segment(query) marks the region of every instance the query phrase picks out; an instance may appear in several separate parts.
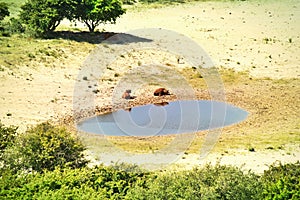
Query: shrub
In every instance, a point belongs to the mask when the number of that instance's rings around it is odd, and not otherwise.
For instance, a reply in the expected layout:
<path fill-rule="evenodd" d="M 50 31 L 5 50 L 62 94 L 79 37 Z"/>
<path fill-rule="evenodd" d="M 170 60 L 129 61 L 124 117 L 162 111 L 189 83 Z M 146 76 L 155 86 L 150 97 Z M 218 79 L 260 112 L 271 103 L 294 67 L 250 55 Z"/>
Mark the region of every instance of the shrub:
<path fill-rule="evenodd" d="M 1 35 L 5 36 L 7 34 L 3 31 L 5 31 L 5 23 L 4 25 L 3 20 L 5 17 L 10 15 L 10 13 L 8 9 L 8 4 L 4 2 L 0 2 L 0 29 Z"/>
<path fill-rule="evenodd" d="M 263 195 L 264 199 L 272 199 L 281 200 L 294 199 L 292 200 L 300 199 L 300 162 L 298 161 L 297 163 L 291 164 L 286 164 L 284 165 L 280 163 L 278 164 L 274 164 L 269 167 L 269 170 L 265 171 L 261 179 L 263 183 L 264 187 Z"/>
<path fill-rule="evenodd" d="M 0 21 L 2 21 L 5 17 L 10 15 L 9 9 L 8 8 L 8 4 L 4 2 L 0 2 Z"/>
<path fill-rule="evenodd" d="M 214 167 L 207 165 L 204 169 L 196 168 L 190 171 L 176 172 L 171 172 L 157 175 L 148 180 L 147 181 L 144 187 L 138 186 L 130 191 L 128 195 L 128 199 L 202 199 L 236 199 L 240 200 L 247 199 L 260 199 L 261 191 L 261 186 L 258 176 L 249 172 L 245 174 L 239 168 L 218 165 Z"/>
<path fill-rule="evenodd" d="M 239 169 L 235 167 L 218 165 L 214 166 L 208 165 L 203 168 L 196 168 L 192 170 L 183 171 L 161 172 L 143 172 L 135 166 L 122 163 L 115 166 L 106 167 L 102 165 L 91 168 L 86 167 L 73 169 L 67 168 L 57 168 L 52 171 L 45 171 L 42 173 L 35 172 L 31 173 L 15 174 L 11 171 L 6 171 L 0 175 L 0 199 L 107 199 L 143 199 L 147 200 L 156 199 L 234 199 L 239 200 L 247 199 L 299 199 L 299 162 L 295 164 L 289 164 L 277 166 L 273 166 L 260 177 L 250 172 L 244 173 Z"/>
<path fill-rule="evenodd" d="M 10 20 L 6 22 L 2 22 L 2 33 L 0 33 L 4 36 L 9 36 L 13 34 L 19 33 L 23 33 L 25 32 L 25 28 L 21 22 L 21 20 L 15 18 L 11 18 Z"/>
<path fill-rule="evenodd" d="M 17 135 L 17 131 L 18 127 L 13 126 L 5 127 L 0 121 L 0 159 L 1 159 L 5 150 L 13 145 L 15 141 L 15 139 Z"/>
<path fill-rule="evenodd" d="M 16 171 L 20 170 L 24 171 L 33 171 L 42 172 L 45 170 L 53 170 L 57 167 L 62 167 L 78 168 L 83 167 L 88 163 L 84 158 L 83 152 L 85 148 L 82 143 L 63 128 L 57 128 L 52 125 L 48 123 L 43 123 L 32 128 L 25 133 L 20 135 L 16 140 L 16 144 L 10 148 L 6 149 L 4 155 L 4 159 L 5 167 L 11 170 Z"/>
<path fill-rule="evenodd" d="M 99 166 L 94 168 L 68 169 L 56 169 L 53 171 L 47 171 L 43 174 L 39 173 L 16 176 L 17 175 L 7 174 L 0 179 L 0 198 L 7 199 L 91 199 L 124 199 L 127 194 L 127 192 L 140 178 L 144 176 L 144 173 L 140 173 L 120 171 L 116 170 L 112 167 Z"/>

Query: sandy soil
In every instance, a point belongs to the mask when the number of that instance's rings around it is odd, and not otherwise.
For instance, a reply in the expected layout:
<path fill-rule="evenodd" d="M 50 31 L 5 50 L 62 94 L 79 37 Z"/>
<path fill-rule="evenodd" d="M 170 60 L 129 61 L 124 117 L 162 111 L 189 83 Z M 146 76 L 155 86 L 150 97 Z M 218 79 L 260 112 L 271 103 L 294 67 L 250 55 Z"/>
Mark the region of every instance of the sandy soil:
<path fill-rule="evenodd" d="M 226 86 L 226 97 L 229 102 L 246 109 L 251 113 L 251 117 L 244 123 L 225 130 L 225 136 L 238 132 L 264 131 L 275 132 L 279 129 L 295 125 L 293 130 L 296 134 L 300 134 L 299 127 L 299 98 L 300 91 L 299 87 L 300 69 L 300 28 L 299 24 L 300 18 L 300 2 L 295 0 L 286 1 L 269 1 L 264 3 L 243 1 L 239 2 L 213 2 L 195 3 L 156 9 L 130 11 L 119 19 L 116 25 L 107 25 L 100 27 L 113 32 L 125 32 L 133 29 L 144 28 L 162 28 L 172 30 L 184 34 L 194 40 L 205 49 L 217 66 L 222 66 L 226 68 L 232 68 L 238 71 L 247 71 L 252 78 L 268 78 L 254 83 L 246 83 Z M 62 63 L 58 60 L 51 68 L 42 66 L 42 64 L 36 63 L 39 67 L 34 69 L 23 67 L 21 72 L 17 73 L 7 70 L 0 73 L 1 84 L 0 109 L 1 122 L 7 125 L 11 124 L 20 126 L 20 131 L 25 130 L 27 126 L 48 120 L 55 121 L 73 115 L 73 95 L 74 85 L 81 65 L 89 52 L 83 52 L 76 55 L 70 54 L 69 58 Z M 240 165 L 245 162 L 247 167 L 259 172 L 265 169 L 265 165 L 279 160 L 293 162 L 299 159 L 299 141 L 295 141 L 292 152 L 288 154 L 277 151 L 252 152 L 241 150 L 227 155 L 213 154 L 206 159 L 210 162 L 221 156 L 220 163 Z M 112 88 L 118 79 L 112 81 L 102 82 L 97 96 L 99 107 L 107 106 L 111 97 Z M 184 163 L 188 166 L 199 164 L 196 154 L 192 154 L 183 159 L 179 160 L 178 163 Z M 281 83 L 273 87 L 273 80 L 278 78 L 293 79 L 290 84 Z M 159 58 L 171 64 L 177 57 L 168 57 L 168 61 L 164 60 L 166 54 Z M 113 73 L 123 74 L 122 68 L 113 69 Z M 150 55 L 146 53 L 142 55 L 137 55 L 140 60 Z M 200 91 L 197 96 L 202 96 Z M 140 91 L 140 95 L 146 91 Z"/>
<path fill-rule="evenodd" d="M 117 26 L 104 26 L 105 29 L 120 32 L 141 28 L 161 28 L 175 31 L 184 34 L 194 40 L 206 50 L 217 66 L 223 66 L 240 70 L 248 70 L 252 76 L 279 78 L 289 78 L 294 77 L 299 78 L 300 74 L 299 63 L 300 47 L 299 49 L 300 38 L 299 34 L 300 30 L 298 23 L 300 19 L 299 1 L 291 0 L 286 1 L 268 1 L 263 3 L 246 1 L 221 3 L 211 2 L 197 3 L 179 6 L 157 9 L 144 10 L 141 12 L 134 12 L 126 14 L 117 22 Z M 288 43 L 291 37 L 293 43 Z"/>

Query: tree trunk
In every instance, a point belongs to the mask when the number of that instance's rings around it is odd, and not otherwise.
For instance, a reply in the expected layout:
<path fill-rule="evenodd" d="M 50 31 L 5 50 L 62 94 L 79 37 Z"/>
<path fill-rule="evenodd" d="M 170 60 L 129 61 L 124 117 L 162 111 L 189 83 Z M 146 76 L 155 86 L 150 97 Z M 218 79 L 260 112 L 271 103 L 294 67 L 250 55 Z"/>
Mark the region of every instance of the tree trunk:
<path fill-rule="evenodd" d="M 95 27 L 92 22 L 90 24 L 89 21 L 84 21 L 84 22 L 87 26 L 89 30 L 89 32 L 94 32 Z"/>

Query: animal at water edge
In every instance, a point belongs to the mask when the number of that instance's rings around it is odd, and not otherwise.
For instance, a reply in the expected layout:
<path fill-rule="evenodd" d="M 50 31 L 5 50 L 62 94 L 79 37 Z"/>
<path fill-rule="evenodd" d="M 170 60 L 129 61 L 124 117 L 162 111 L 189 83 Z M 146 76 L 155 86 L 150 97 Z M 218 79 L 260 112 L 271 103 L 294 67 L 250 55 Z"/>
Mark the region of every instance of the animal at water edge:
<path fill-rule="evenodd" d="M 169 103 L 167 102 L 163 102 L 159 103 L 154 103 L 154 105 L 158 106 L 162 106 L 169 105 Z"/>
<path fill-rule="evenodd" d="M 170 95 L 169 91 L 167 89 L 163 88 L 159 88 L 154 91 L 154 96 L 157 96 Z"/>
<path fill-rule="evenodd" d="M 123 93 L 122 98 L 127 99 L 132 99 L 131 94 L 130 96 L 131 90 L 127 90 Z"/>

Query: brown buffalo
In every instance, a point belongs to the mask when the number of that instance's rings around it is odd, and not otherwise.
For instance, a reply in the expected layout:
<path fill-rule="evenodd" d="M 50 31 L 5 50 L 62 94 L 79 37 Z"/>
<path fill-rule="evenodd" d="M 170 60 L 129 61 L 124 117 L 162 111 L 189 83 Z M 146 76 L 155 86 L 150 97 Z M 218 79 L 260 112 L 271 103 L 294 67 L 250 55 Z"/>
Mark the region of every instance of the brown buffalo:
<path fill-rule="evenodd" d="M 163 88 L 159 88 L 154 91 L 154 96 L 157 96 L 170 95 L 169 91 L 167 89 Z"/>

